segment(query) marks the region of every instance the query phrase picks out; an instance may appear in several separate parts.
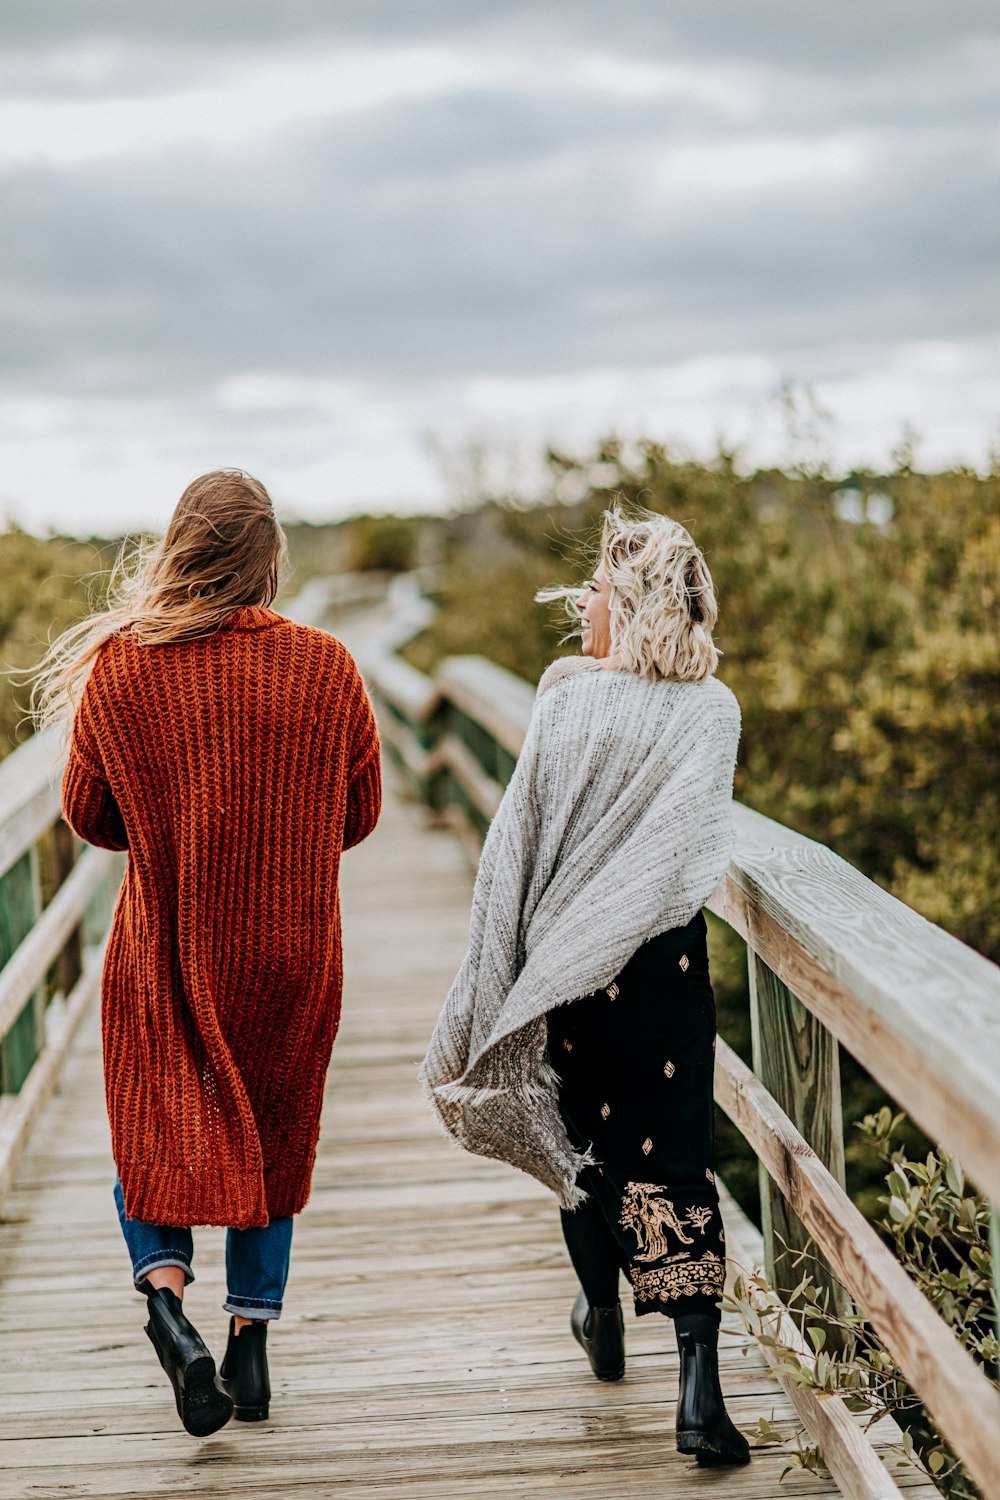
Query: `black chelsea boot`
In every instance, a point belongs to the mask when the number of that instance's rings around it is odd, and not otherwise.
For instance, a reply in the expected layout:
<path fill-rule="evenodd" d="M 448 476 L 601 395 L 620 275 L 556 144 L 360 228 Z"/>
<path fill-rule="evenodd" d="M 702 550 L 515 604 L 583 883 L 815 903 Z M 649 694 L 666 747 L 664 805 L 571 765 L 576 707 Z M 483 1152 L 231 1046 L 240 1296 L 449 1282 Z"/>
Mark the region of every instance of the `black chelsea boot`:
<path fill-rule="evenodd" d="M 594 1374 L 598 1379 L 611 1382 L 622 1379 L 625 1369 L 624 1323 L 620 1303 L 608 1308 L 590 1307 L 585 1292 L 581 1289 L 571 1312 L 571 1327 L 574 1337 L 586 1352 Z"/>
<path fill-rule="evenodd" d="M 195 1328 L 184 1315 L 180 1299 L 168 1288 L 154 1288 L 144 1281 L 137 1288 L 146 1296 L 149 1319 L 145 1330 L 173 1387 L 178 1414 L 186 1431 L 197 1437 L 205 1437 L 221 1428 L 233 1416 L 233 1404 L 228 1395 L 217 1387 L 214 1359 Z"/>
<path fill-rule="evenodd" d="M 235 1420 L 248 1422 L 267 1420 L 269 1413 L 270 1387 L 266 1348 L 267 1320 L 255 1320 L 244 1326 L 239 1335 L 235 1331 L 235 1319 L 231 1317 L 228 1343 L 220 1372 L 220 1380 L 233 1401 Z"/>
<path fill-rule="evenodd" d="M 714 1348 L 696 1340 L 694 1334 L 685 1332 L 678 1335 L 680 1358 L 680 1383 L 676 1419 L 677 1450 L 685 1454 L 693 1454 L 700 1465 L 742 1465 L 751 1461 L 748 1441 L 731 1421 L 725 1409 L 718 1373 L 717 1353 Z"/>

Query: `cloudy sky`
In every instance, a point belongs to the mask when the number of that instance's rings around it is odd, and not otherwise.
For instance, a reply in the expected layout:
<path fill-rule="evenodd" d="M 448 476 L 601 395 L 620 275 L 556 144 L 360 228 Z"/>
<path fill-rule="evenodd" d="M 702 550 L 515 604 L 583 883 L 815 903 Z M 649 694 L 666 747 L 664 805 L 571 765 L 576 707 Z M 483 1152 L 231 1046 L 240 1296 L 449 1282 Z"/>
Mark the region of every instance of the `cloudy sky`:
<path fill-rule="evenodd" d="M 479 442 L 525 482 L 544 443 L 578 446 L 612 430 L 661 436 L 693 454 L 740 443 L 749 462 L 787 458 L 788 440 L 772 398 L 785 379 L 808 385 L 832 420 L 822 434 L 838 464 L 884 463 L 907 422 L 919 432 L 921 463 L 984 462 L 1000 436 L 1000 14 L 994 0 L 848 0 L 824 6 L 766 0 L 361 0 L 3 0 L 0 44 L 0 517 L 86 532 L 162 524 L 186 480 L 210 466 L 243 465 L 263 478 L 286 513 L 310 516 L 445 503 L 447 464 L 435 457 Z"/>

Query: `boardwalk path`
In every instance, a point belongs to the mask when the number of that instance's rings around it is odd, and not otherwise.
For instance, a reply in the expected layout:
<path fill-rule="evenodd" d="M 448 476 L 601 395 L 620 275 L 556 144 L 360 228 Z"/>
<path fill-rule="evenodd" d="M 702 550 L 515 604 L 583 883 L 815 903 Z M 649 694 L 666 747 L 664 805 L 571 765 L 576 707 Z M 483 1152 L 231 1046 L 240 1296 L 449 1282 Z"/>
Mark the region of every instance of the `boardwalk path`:
<path fill-rule="evenodd" d="M 298 1226 L 286 1314 L 271 1338 L 275 1393 L 270 1424 L 230 1427 L 201 1443 L 183 1434 L 142 1328 L 142 1302 L 130 1291 L 126 1259 L 110 1197 L 111 1166 L 100 1084 L 97 1017 L 89 1017 L 67 1067 L 64 1084 L 38 1127 L 0 1231 L 0 1500 L 40 1500 L 44 1497 L 288 1496 L 437 1497 L 637 1497 L 830 1495 L 833 1485 L 796 1472 L 778 1484 L 785 1454 L 760 1449 L 748 1470 L 705 1473 L 673 1452 L 671 1437 L 676 1366 L 665 1321 L 627 1317 L 629 1375 L 619 1386 L 594 1381 L 566 1326 L 576 1284 L 562 1248 L 553 1199 L 529 1178 L 448 1147 L 416 1089 L 415 1068 L 464 944 L 470 877 L 459 844 L 447 833 L 425 831 L 419 813 L 392 796 L 376 836 L 345 859 L 344 904 L 347 985 L 343 1028 L 336 1047 L 313 1197 Z M 723 1377 L 733 1417 L 747 1429 L 767 1415 L 789 1436 L 795 1426 L 758 1353 L 736 1334 L 724 1338 Z M 218 1352 L 223 1344 L 221 1231 L 202 1230 L 195 1243 L 199 1280 L 188 1294 L 190 1314 Z"/>

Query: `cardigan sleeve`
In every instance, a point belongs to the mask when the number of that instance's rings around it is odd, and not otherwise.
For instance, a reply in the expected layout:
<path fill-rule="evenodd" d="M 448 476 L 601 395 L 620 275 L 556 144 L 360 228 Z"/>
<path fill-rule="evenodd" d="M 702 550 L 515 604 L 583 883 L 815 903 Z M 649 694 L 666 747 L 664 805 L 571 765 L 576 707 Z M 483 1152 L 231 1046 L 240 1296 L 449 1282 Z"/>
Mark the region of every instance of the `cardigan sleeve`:
<path fill-rule="evenodd" d="M 62 806 L 65 819 L 78 835 L 88 843 L 112 850 L 124 850 L 128 848 L 128 837 L 121 811 L 108 783 L 90 767 L 75 749 L 71 748 L 62 786 Z"/>
<path fill-rule="evenodd" d="M 110 786 L 104 769 L 92 715 L 88 682 L 75 717 L 68 760 L 62 783 L 62 806 L 65 819 L 78 835 L 88 843 L 114 850 L 128 849 L 128 837 L 121 811 Z"/>
<path fill-rule="evenodd" d="M 343 845 L 346 850 L 363 841 L 374 830 L 381 808 L 381 775 L 380 746 L 375 719 L 370 700 L 362 684 L 358 727 L 355 737 L 348 774 L 347 801 Z"/>

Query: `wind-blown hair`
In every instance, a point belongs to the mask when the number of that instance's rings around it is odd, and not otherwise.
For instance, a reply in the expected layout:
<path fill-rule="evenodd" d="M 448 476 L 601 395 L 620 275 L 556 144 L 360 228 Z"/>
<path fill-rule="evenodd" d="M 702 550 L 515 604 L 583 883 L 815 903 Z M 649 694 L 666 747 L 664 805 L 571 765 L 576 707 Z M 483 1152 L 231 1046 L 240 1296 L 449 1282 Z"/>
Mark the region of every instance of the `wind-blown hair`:
<path fill-rule="evenodd" d="M 621 667 L 648 679 L 701 680 L 713 675 L 720 655 L 711 637 L 719 614 L 714 586 L 705 558 L 683 525 L 668 517 L 645 511 L 628 516 L 617 505 L 604 513 L 599 552 L 609 583 L 611 653 Z M 580 590 L 559 588 L 540 591 L 536 598 L 543 602 L 564 598 L 575 621 L 579 618 L 574 602 Z"/>
<path fill-rule="evenodd" d="M 93 662 L 103 644 L 114 635 L 130 634 L 143 646 L 194 639 L 215 632 L 232 611 L 242 606 L 270 605 L 276 593 L 287 544 L 264 485 L 241 470 L 214 470 L 195 479 L 180 497 L 164 537 L 123 545 L 112 571 L 105 608 L 66 630 L 51 644 L 35 671 L 30 708 L 39 728 L 54 723 L 69 726 Z"/>

